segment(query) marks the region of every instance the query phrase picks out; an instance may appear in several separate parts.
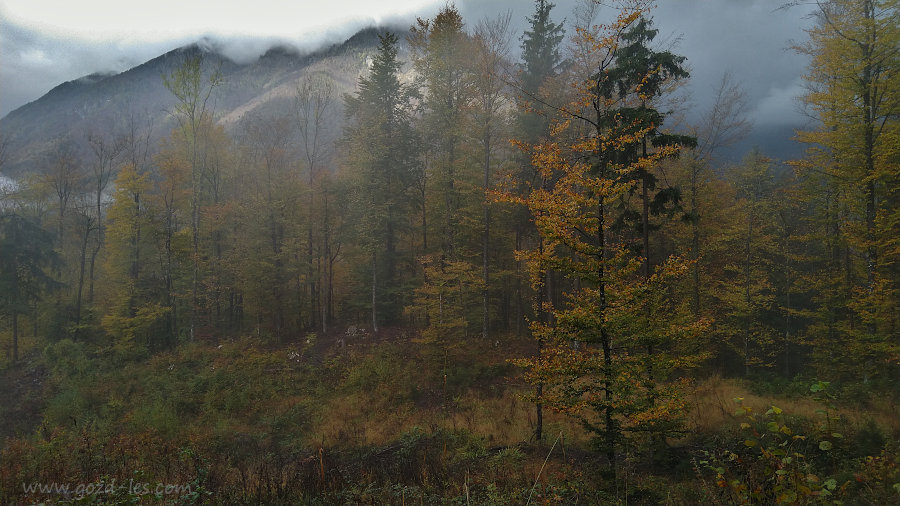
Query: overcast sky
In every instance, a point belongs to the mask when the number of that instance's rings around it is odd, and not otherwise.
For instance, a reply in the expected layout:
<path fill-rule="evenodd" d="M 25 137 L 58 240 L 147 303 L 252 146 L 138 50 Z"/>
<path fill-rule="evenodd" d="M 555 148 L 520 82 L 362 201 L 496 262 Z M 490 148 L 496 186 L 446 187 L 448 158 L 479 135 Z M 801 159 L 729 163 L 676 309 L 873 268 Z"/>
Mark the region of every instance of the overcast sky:
<path fill-rule="evenodd" d="M 0 116 L 43 95 L 57 84 L 96 72 L 123 71 L 179 46 L 207 37 L 224 42 L 230 57 L 248 59 L 260 54 L 274 41 L 289 42 L 310 50 L 324 43 L 341 41 L 362 27 L 378 23 L 410 24 L 416 15 L 431 17 L 445 0 L 209 0 L 156 0 L 149 2 L 90 0 L 0 0 Z M 802 91 L 802 75 L 806 61 L 788 49 L 792 41 L 804 41 L 810 6 L 779 10 L 780 0 L 660 0 L 652 14 L 663 38 L 678 42 L 675 51 L 688 57 L 693 74 L 689 88 L 697 110 L 702 109 L 724 71 L 730 71 L 744 87 L 751 105 L 751 116 L 758 129 L 795 125 L 805 122 L 794 98 Z M 520 33 L 534 7 L 532 0 L 457 0 L 457 4 L 469 26 L 510 9 L 516 33 Z M 557 0 L 552 16 L 557 21 L 574 19 L 573 11 L 582 0 Z M 601 10 L 610 16 L 612 9 Z"/>

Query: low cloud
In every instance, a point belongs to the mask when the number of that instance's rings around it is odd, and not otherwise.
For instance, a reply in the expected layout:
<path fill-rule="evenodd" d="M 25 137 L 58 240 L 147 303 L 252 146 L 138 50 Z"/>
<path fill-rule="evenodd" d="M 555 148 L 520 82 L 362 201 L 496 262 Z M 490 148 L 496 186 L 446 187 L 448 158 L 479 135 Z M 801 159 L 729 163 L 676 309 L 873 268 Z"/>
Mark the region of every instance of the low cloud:
<path fill-rule="evenodd" d="M 246 3 L 219 6 L 204 17 L 190 15 L 197 5 L 178 2 L 168 10 L 161 8 L 175 0 L 162 0 L 153 12 L 165 12 L 167 23 L 155 22 L 154 13 L 123 10 L 122 4 L 98 17 L 98 26 L 108 31 L 91 32 L 87 27 L 77 29 L 65 24 L 66 11 L 50 11 L 23 0 L 22 5 L 9 0 L 0 6 L 0 116 L 40 96 L 61 83 L 96 72 L 121 72 L 180 46 L 208 38 L 223 54 L 238 62 L 250 62 L 274 45 L 291 46 L 301 53 L 344 40 L 361 28 L 375 23 L 408 26 L 416 16 L 432 17 L 444 1 L 434 0 L 375 2 L 359 0 L 336 7 L 312 7 L 305 2 L 288 7 L 265 0 L 254 2 L 250 11 Z M 673 50 L 688 57 L 693 76 L 687 86 L 698 111 L 708 108 L 712 90 L 726 71 L 730 71 L 745 89 L 756 124 L 784 124 L 802 119 L 795 104 L 805 60 L 788 49 L 792 40 L 803 40 L 809 6 L 783 10 L 769 0 L 723 0 L 700 2 L 693 0 L 666 0 L 651 12 L 660 31 L 659 40 L 678 41 Z M 458 0 L 458 5 L 470 29 L 481 19 L 512 10 L 513 48 L 518 49 L 520 37 L 534 4 L 525 0 Z M 557 0 L 552 17 L 558 22 L 566 22 L 569 37 L 575 10 L 583 0 Z M 82 16 L 85 21 L 90 6 L 75 2 L 70 17 Z M 601 6 L 600 17 L 608 18 L 614 13 L 611 8 Z M 131 15 L 118 23 L 128 11 Z"/>
<path fill-rule="evenodd" d="M 803 122 L 806 118 L 803 114 L 799 98 L 804 92 L 804 85 L 802 79 L 798 78 L 787 87 L 773 87 L 769 89 L 767 94 L 759 101 L 750 116 L 756 125 L 797 125 Z"/>

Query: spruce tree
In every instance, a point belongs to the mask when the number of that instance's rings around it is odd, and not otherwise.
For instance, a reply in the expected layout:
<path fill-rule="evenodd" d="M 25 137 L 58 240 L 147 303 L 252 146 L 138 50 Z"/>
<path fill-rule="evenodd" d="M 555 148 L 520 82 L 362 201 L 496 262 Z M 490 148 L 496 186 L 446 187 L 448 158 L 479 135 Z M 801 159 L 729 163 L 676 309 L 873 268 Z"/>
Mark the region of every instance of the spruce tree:
<path fill-rule="evenodd" d="M 522 38 L 522 70 L 520 81 L 523 102 L 529 104 L 520 115 L 520 129 L 524 141 L 532 143 L 548 133 L 549 119 L 543 112 L 540 103 L 543 99 L 541 95 L 541 88 L 549 78 L 556 77 L 562 64 L 560 45 L 565 35 L 563 26 L 552 21 L 550 14 L 555 5 L 544 0 L 535 0 L 535 13 L 527 19 L 530 29 L 525 31 Z"/>
<path fill-rule="evenodd" d="M 379 322 L 392 323 L 399 317 L 404 301 L 399 268 L 403 254 L 400 249 L 401 239 L 411 220 L 413 178 L 416 160 L 414 133 L 409 121 L 410 99 L 409 90 L 400 83 L 399 72 L 402 64 L 398 59 L 397 37 L 390 32 L 379 37 L 381 42 L 367 76 L 361 77 L 357 94 L 345 97 L 347 124 L 343 141 L 354 178 L 353 207 L 360 214 L 355 220 L 360 245 L 369 257 L 371 292 L 371 309 L 373 330 L 377 331 Z M 404 265 L 412 265 L 412 260 L 406 257 Z"/>

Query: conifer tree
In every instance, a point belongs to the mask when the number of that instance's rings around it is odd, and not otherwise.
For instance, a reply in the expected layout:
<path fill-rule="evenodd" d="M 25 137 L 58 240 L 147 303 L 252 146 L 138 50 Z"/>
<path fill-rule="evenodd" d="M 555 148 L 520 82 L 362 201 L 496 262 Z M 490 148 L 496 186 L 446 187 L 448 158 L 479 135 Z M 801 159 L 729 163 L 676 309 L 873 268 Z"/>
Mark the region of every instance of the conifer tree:
<path fill-rule="evenodd" d="M 28 311 L 32 302 L 43 296 L 47 289 L 56 285 L 56 281 L 44 270 L 58 259 L 53 248 L 53 236 L 32 219 L 5 206 L 0 218 L 0 308 L 9 318 L 11 324 L 12 354 L 13 361 L 19 361 L 19 317 Z"/>
<path fill-rule="evenodd" d="M 545 0 L 535 0 L 535 12 L 528 19 L 529 29 L 524 32 L 522 39 L 522 71 L 520 77 L 522 108 L 519 118 L 520 124 L 520 134 L 525 142 L 533 143 L 549 133 L 549 117 L 541 105 L 542 97 L 541 89 L 549 79 L 559 75 L 562 59 L 560 46 L 565 34 L 562 24 L 556 23 L 551 19 L 551 12 L 555 5 Z"/>
<path fill-rule="evenodd" d="M 347 151 L 347 163 L 352 171 L 354 184 L 352 205 L 356 213 L 357 232 L 361 246 L 370 260 L 369 274 L 371 281 L 371 312 L 373 329 L 377 331 L 379 323 L 394 323 L 399 316 L 404 302 L 400 272 L 401 264 L 408 265 L 412 262 L 401 249 L 401 238 L 407 232 L 412 204 L 413 176 L 417 160 L 415 136 L 410 123 L 410 91 L 400 83 L 398 74 L 402 64 L 398 59 L 397 38 L 392 32 L 379 36 L 380 45 L 367 75 L 360 79 L 358 91 L 355 95 L 345 97 L 347 120 L 343 143 Z"/>
<path fill-rule="evenodd" d="M 421 91 L 423 106 L 423 116 L 420 129 L 432 163 L 430 178 L 433 189 L 432 194 L 437 196 L 432 207 L 437 215 L 430 221 L 438 226 L 442 252 L 448 258 L 456 259 L 461 256 L 461 222 L 460 210 L 463 205 L 463 175 L 461 169 L 463 157 L 463 142 L 466 128 L 465 113 L 472 99 L 471 70 L 468 56 L 472 42 L 465 32 L 462 16 L 453 4 L 448 4 L 432 19 L 417 19 L 416 24 L 412 26 L 408 37 L 414 66 L 419 78 L 417 84 Z"/>
<path fill-rule="evenodd" d="M 693 367 L 701 356 L 689 345 L 706 325 L 682 312 L 666 293 L 677 279 L 687 273 L 686 263 L 676 258 L 663 263 L 648 279 L 635 275 L 640 265 L 610 233 L 611 204 L 635 189 L 640 171 L 677 152 L 677 144 L 662 145 L 644 155 L 641 143 L 656 129 L 652 124 L 636 129 L 633 120 L 618 112 L 619 99 L 612 76 L 622 33 L 638 21 L 644 9 L 638 4 L 622 10 L 616 22 L 606 27 L 601 36 L 580 32 L 594 48 L 596 71 L 589 81 L 576 84 L 578 93 L 574 100 L 557 108 L 566 116 L 553 128 L 554 140 L 532 147 L 532 161 L 543 180 L 553 180 L 553 185 L 534 186 L 524 197 L 510 199 L 527 205 L 544 240 L 543 248 L 526 253 L 536 287 L 541 286 L 541 273 L 553 268 L 580 282 L 561 306 L 545 305 L 552 314 L 552 322 L 533 322 L 532 331 L 544 344 L 539 357 L 518 362 L 527 368 L 529 381 L 546 386 L 535 400 L 574 416 L 597 436 L 611 467 L 615 467 L 616 451 L 626 433 L 663 435 L 677 431 L 684 402 L 670 376 L 675 367 Z M 648 357 L 637 352 L 652 342 L 658 352 Z M 653 77 L 653 69 L 637 82 Z M 591 128 L 575 128 L 574 123 L 583 123 Z"/>

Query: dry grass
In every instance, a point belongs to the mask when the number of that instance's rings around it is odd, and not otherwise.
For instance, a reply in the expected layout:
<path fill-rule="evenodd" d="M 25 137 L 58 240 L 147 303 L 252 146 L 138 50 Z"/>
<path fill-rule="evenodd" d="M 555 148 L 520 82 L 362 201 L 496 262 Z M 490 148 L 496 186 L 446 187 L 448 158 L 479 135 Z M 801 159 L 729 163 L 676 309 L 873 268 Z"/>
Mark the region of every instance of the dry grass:
<path fill-rule="evenodd" d="M 741 380 L 712 377 L 697 383 L 688 400 L 691 410 L 688 416 L 688 429 L 697 432 L 709 432 L 741 421 L 733 415 L 739 406 L 733 399 L 742 398 L 741 405 L 753 408 L 753 412 L 765 412 L 770 406 L 777 406 L 790 415 L 802 417 L 811 420 L 821 419 L 823 415 L 818 411 L 823 409 L 823 405 L 811 398 L 786 396 L 763 396 L 752 393 Z M 856 428 L 862 427 L 871 420 L 887 434 L 900 434 L 900 408 L 893 399 L 878 398 L 865 410 L 850 407 L 837 403 L 835 415 L 844 423 Z"/>
<path fill-rule="evenodd" d="M 429 431 L 464 429 L 485 438 L 486 444 L 493 446 L 509 446 L 524 442 L 532 441 L 536 422 L 536 413 L 533 405 L 520 399 L 509 391 L 498 397 L 483 397 L 472 389 L 445 408 L 417 408 L 410 403 L 390 405 L 383 399 L 355 393 L 339 396 L 329 401 L 324 410 L 325 415 L 316 424 L 310 434 L 311 442 L 330 444 L 350 444 L 354 446 L 387 445 L 415 426 Z M 572 418 L 544 409 L 544 437 L 563 432 L 569 442 L 582 442 L 588 439 L 584 431 Z"/>

